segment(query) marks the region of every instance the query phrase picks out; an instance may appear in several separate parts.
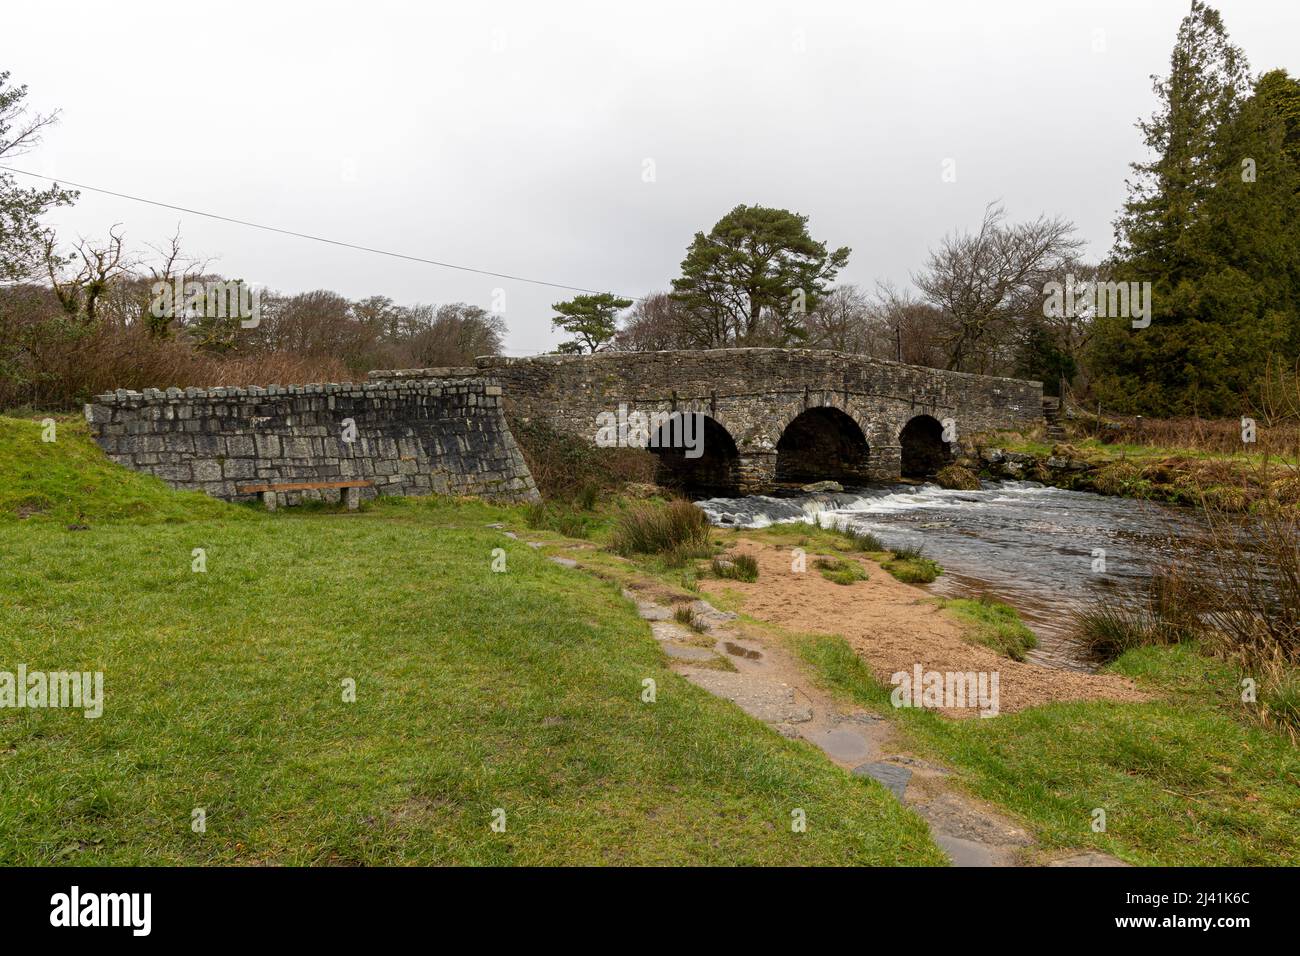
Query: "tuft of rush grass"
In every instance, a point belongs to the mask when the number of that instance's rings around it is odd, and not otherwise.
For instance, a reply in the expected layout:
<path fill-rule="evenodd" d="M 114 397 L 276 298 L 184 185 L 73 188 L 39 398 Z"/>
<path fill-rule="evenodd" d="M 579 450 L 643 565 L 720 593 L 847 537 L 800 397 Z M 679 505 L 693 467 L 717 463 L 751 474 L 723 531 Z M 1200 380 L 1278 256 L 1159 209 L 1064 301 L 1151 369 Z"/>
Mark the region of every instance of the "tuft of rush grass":
<path fill-rule="evenodd" d="M 704 633 L 707 629 L 706 624 L 700 619 L 691 605 L 687 604 L 681 604 L 674 608 L 674 619 L 679 623 L 690 628 L 698 633 Z"/>
<path fill-rule="evenodd" d="M 1155 642 L 1156 627 L 1145 610 L 1130 602 L 1116 601 L 1100 601 L 1074 612 L 1073 635 L 1093 659 L 1111 662 L 1127 651 Z"/>
<path fill-rule="evenodd" d="M 600 525 L 600 518 L 595 514 L 578 511 L 572 506 L 534 502 L 525 506 L 524 519 L 529 529 L 554 531 L 568 538 L 585 539 L 591 537 L 593 529 Z"/>
<path fill-rule="evenodd" d="M 687 500 L 675 500 L 665 504 L 635 504 L 618 516 L 610 537 L 610 548 L 620 555 L 645 554 L 664 555 L 682 562 L 692 558 L 711 556 L 713 547 L 709 538 L 711 529 L 705 513 Z"/>
<path fill-rule="evenodd" d="M 860 563 L 855 560 L 836 558 L 817 558 L 813 563 L 823 577 L 834 583 L 846 586 L 868 578 L 867 572 Z"/>
<path fill-rule="evenodd" d="M 757 581 L 759 574 L 759 569 L 757 561 L 752 555 L 743 554 L 715 557 L 712 562 L 712 571 L 719 578 L 739 580 L 751 583 Z"/>
<path fill-rule="evenodd" d="M 825 529 L 840 538 L 832 544 L 839 550 L 851 550 L 869 553 L 876 553 L 887 552 L 887 550 L 875 534 L 867 530 L 854 527 L 847 524 L 834 524 Z"/>
<path fill-rule="evenodd" d="M 252 509 L 228 504 L 198 492 L 174 492 L 160 479 L 115 465 L 91 439 L 83 418 L 40 414 L 31 420 L 0 416 L 0 525 L 10 523 L 91 526 L 104 522 L 173 523 L 208 517 L 236 521 L 253 518 Z M 42 422 L 48 418 L 54 421 L 53 442 L 43 440 L 46 432 Z"/>
<path fill-rule="evenodd" d="M 880 539 L 873 533 L 864 529 L 850 530 L 850 536 L 855 549 L 859 551 L 871 553 L 879 553 L 887 551 Z"/>
<path fill-rule="evenodd" d="M 0 669 L 103 671 L 103 716 L 58 709 L 0 710 L 0 865 L 621 864 L 942 865 L 924 823 L 879 788 L 866 785 L 675 674 L 617 586 L 549 562 L 543 555 L 484 526 L 489 522 L 522 519 L 524 511 L 444 499 L 386 499 L 345 520 L 325 511 L 289 509 L 270 515 L 175 495 L 127 474 L 64 483 L 63 516 L 101 513 L 106 487 L 131 487 L 153 517 L 199 517 L 179 524 L 98 523 L 75 535 L 49 521 L 0 521 Z M 206 574 L 191 571 L 192 549 L 206 550 Z M 790 830 L 795 808 L 812 823 L 803 834 Z M 206 810 L 206 833 L 190 830 L 195 808 Z M 493 573 L 493 550 L 507 551 L 507 572 Z M 641 701 L 646 677 L 658 684 L 655 704 Z M 498 807 L 507 815 L 504 833 L 490 827 Z"/>
<path fill-rule="evenodd" d="M 1046 850 L 1089 849 L 1110 853 L 1135 865 L 1221 866 L 1293 865 L 1300 856 L 1300 752 L 1286 736 L 1263 728 L 1243 712 L 1238 671 L 1185 645 L 1140 648 L 1126 653 L 1108 669 L 1131 678 L 1159 697 L 1146 703 L 1082 702 L 1054 703 L 984 720 L 951 720 L 927 710 L 891 707 L 890 688 L 880 683 L 847 643 L 838 636 L 806 636 L 795 639 L 796 650 L 824 686 L 868 708 L 893 716 L 912 749 L 953 769 L 962 787 L 1022 819 Z M 1093 812 L 1106 809 L 1106 832 L 1092 832 Z"/>
<path fill-rule="evenodd" d="M 1017 661 L 1024 661 L 1026 652 L 1037 646 L 1037 639 L 1033 632 L 1023 623 L 1015 609 L 1009 605 L 994 600 L 982 594 L 978 599 L 938 599 L 939 606 L 949 611 L 967 626 L 967 640 L 987 646 Z"/>

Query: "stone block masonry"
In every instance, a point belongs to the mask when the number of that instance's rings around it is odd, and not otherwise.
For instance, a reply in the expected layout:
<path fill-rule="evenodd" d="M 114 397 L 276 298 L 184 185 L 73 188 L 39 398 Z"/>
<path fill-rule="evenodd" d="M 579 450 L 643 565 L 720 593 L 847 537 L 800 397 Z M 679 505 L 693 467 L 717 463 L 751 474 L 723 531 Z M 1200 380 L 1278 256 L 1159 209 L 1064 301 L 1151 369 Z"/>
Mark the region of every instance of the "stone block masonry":
<path fill-rule="evenodd" d="M 428 378 L 358 384 L 318 384 L 289 386 L 122 390 L 97 396 L 84 410 L 92 436 L 114 462 L 158 476 L 174 488 L 198 490 L 229 501 L 254 500 L 259 496 L 239 493 L 238 486 L 262 483 L 324 482 L 367 478 L 374 486 L 360 489 L 361 496 L 441 494 L 475 496 L 497 501 L 537 501 L 537 489 L 505 420 L 501 385 L 483 376 Z M 294 504 L 301 499 L 339 500 L 338 488 L 280 493 L 279 503 Z"/>
<path fill-rule="evenodd" d="M 904 469 L 911 424 L 936 431 L 950 419 L 957 437 L 945 454 L 958 454 L 964 437 L 992 429 L 1021 429 L 1043 422 L 1041 383 L 929 369 L 835 351 L 763 348 L 719 350 L 610 353 L 583 356 L 485 357 L 477 360 L 479 371 L 504 385 L 507 413 L 523 421 L 535 420 L 595 440 L 598 414 L 616 411 L 621 403 L 644 412 L 679 411 L 706 415 L 717 424 L 716 435 L 735 446 L 728 463 L 734 484 L 746 492 L 770 489 L 780 471 L 778 456 L 791 459 L 786 471 L 807 472 L 827 463 L 828 454 L 851 452 L 851 460 L 835 462 L 846 478 L 897 479 Z"/>

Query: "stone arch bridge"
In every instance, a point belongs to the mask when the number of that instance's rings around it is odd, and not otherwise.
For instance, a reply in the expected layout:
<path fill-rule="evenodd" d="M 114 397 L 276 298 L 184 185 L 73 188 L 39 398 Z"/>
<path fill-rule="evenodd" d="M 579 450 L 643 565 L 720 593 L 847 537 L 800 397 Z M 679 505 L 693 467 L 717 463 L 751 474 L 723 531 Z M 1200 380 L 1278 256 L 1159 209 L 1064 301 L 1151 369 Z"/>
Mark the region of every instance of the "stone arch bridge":
<path fill-rule="evenodd" d="M 537 421 L 596 441 L 601 422 L 624 413 L 692 415 L 703 427 L 702 455 L 691 457 L 682 448 L 658 448 L 664 470 L 694 491 L 711 494 L 762 493 L 780 485 L 832 479 L 851 484 L 931 474 L 959 452 L 963 437 L 988 429 L 1020 429 L 1043 420 L 1042 383 L 935 370 L 834 351 L 752 348 L 742 349 L 479 358 L 476 373 L 497 380 L 503 388 L 507 415 L 522 421 Z M 370 373 L 376 378 L 446 375 L 449 369 Z"/>

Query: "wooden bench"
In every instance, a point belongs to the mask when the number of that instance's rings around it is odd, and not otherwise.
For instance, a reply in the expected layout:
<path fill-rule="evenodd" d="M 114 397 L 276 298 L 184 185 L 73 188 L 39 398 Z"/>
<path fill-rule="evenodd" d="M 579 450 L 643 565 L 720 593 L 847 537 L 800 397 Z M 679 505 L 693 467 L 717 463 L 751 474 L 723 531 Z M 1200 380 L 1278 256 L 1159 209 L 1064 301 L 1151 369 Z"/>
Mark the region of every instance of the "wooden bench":
<path fill-rule="evenodd" d="M 329 489 L 343 489 L 343 502 L 348 510 L 355 510 L 359 504 L 359 488 L 374 486 L 373 480 L 357 480 L 268 483 L 235 486 L 238 494 L 261 494 L 263 502 L 269 512 L 276 510 L 277 492 L 284 492 Z"/>

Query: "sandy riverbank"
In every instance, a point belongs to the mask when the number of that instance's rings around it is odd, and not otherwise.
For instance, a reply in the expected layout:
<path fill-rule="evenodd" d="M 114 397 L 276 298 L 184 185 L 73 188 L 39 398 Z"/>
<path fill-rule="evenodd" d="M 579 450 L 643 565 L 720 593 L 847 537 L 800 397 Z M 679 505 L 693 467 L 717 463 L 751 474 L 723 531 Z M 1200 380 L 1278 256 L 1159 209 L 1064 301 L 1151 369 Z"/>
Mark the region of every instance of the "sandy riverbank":
<path fill-rule="evenodd" d="M 742 536 L 736 539 L 734 551 L 752 555 L 760 566 L 757 582 L 709 579 L 699 582 L 706 596 L 728 595 L 741 600 L 740 612 L 792 632 L 834 634 L 844 637 L 882 683 L 889 684 L 891 674 L 902 671 L 911 672 L 918 663 L 924 671 L 999 673 L 1000 712 L 1013 712 L 1045 703 L 1078 700 L 1140 701 L 1147 699 L 1129 680 L 1115 675 L 1089 674 L 1011 660 L 982 645 L 973 644 L 963 638 L 964 628 L 919 588 L 896 580 L 867 557 L 837 556 L 862 561 L 870 579 L 845 586 L 828 581 L 812 567 L 815 552 L 809 551 L 807 572 L 792 573 L 792 547 Z M 941 709 L 945 715 L 961 718 L 976 715 L 975 708 Z"/>

